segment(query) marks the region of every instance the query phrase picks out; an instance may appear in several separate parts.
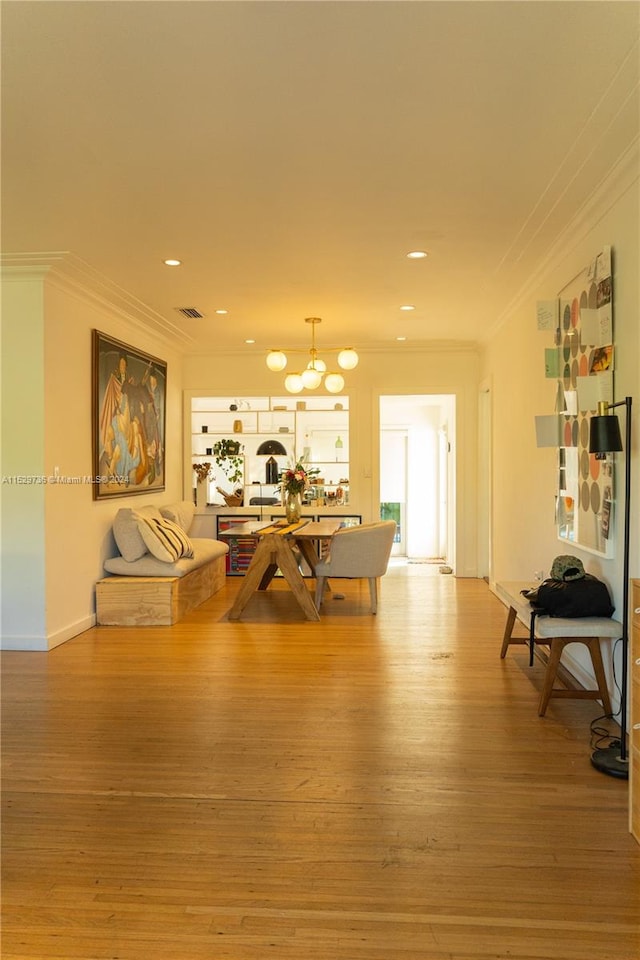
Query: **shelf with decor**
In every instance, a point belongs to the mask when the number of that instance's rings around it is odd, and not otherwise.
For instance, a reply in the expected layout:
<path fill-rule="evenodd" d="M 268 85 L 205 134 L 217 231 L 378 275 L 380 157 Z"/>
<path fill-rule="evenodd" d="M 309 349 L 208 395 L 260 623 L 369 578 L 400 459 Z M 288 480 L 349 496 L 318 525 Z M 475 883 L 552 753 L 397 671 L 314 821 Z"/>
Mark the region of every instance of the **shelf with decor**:
<path fill-rule="evenodd" d="M 286 397 L 256 397 L 242 398 L 207 396 L 192 396 L 190 402 L 191 464 L 210 462 L 212 466 L 207 485 L 207 504 L 217 506 L 230 506 L 220 489 L 229 495 L 242 486 L 242 504 L 247 507 L 253 499 L 279 499 L 278 476 L 299 457 L 306 456 L 307 466 L 319 468 L 322 484 L 314 484 L 313 506 L 348 503 L 349 471 L 349 399 L 343 396 L 333 404 L 331 398 L 310 397 L 302 401 Z M 243 458 L 241 479 L 236 477 L 232 484 L 215 462 L 215 448 L 221 441 L 238 444 L 238 455 Z"/>

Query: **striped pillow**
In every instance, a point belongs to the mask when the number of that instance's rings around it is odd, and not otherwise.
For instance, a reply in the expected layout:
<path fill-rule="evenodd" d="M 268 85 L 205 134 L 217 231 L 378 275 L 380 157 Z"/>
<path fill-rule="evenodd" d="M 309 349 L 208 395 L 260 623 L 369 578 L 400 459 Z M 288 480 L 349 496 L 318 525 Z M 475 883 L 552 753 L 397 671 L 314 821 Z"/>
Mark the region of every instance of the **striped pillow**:
<path fill-rule="evenodd" d="M 173 563 L 182 557 L 193 558 L 193 546 L 187 535 L 179 525 L 163 517 L 145 516 L 138 513 L 138 529 L 148 551 L 159 560 L 169 563 Z"/>

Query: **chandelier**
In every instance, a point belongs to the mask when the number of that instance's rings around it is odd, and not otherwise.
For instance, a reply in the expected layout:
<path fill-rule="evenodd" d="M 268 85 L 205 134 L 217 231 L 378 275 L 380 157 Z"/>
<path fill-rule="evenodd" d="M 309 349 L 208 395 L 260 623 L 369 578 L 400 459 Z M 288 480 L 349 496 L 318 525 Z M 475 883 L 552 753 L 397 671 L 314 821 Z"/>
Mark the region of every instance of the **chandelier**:
<path fill-rule="evenodd" d="M 287 391 L 294 394 L 299 393 L 304 389 L 315 390 L 324 382 L 324 386 L 329 393 L 336 394 L 342 391 L 344 387 L 344 377 L 338 372 L 327 372 L 327 364 L 319 358 L 315 343 L 315 326 L 323 321 L 317 317 L 307 317 L 304 322 L 311 325 L 311 347 L 308 352 L 311 358 L 305 369 L 300 372 L 288 374 L 285 379 L 285 387 Z M 330 348 L 325 352 L 338 352 L 337 360 L 338 366 L 345 370 L 352 370 L 357 366 L 359 357 L 352 347 L 334 349 Z M 280 349 L 271 349 L 266 358 L 266 364 L 271 371 L 278 372 L 284 370 L 288 362 L 286 354 Z M 306 353 L 301 350 L 290 350 L 289 353 Z"/>

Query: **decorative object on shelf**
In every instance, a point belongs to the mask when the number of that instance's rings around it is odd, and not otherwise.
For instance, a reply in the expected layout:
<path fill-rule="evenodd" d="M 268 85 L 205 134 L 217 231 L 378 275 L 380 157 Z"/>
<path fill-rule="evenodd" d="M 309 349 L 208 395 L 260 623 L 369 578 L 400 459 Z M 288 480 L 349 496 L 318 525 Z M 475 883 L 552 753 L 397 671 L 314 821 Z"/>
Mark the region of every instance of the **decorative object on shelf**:
<path fill-rule="evenodd" d="M 339 393 L 344 387 L 344 378 L 339 372 L 327 372 L 326 362 L 318 358 L 318 352 L 315 345 L 315 326 L 323 321 L 317 317 L 307 317 L 304 322 L 311 325 L 312 333 L 312 343 L 309 352 L 311 359 L 306 368 L 301 373 L 291 373 L 285 377 L 285 389 L 291 393 L 298 393 L 305 389 L 314 390 L 321 386 L 324 377 L 324 385 L 327 391 L 334 394 Z M 345 370 L 352 370 L 358 365 L 358 355 L 352 347 L 345 348 L 326 348 L 326 352 L 337 353 L 338 366 Z M 287 355 L 280 349 L 270 349 L 266 359 L 267 367 L 274 372 L 283 371 L 287 364 Z M 307 352 L 291 348 L 290 353 L 302 353 Z"/>
<path fill-rule="evenodd" d="M 268 484 L 277 484 L 279 477 L 279 471 L 277 462 L 272 455 L 266 462 L 265 468 L 266 474 L 266 478 L 265 482 Z"/>
<path fill-rule="evenodd" d="M 205 461 L 204 462 L 193 463 L 193 468 L 196 475 L 197 484 L 203 484 L 206 480 L 210 478 L 211 464 Z"/>
<path fill-rule="evenodd" d="M 261 442 L 256 451 L 257 455 L 286 456 L 287 452 L 283 444 L 276 440 L 269 440 Z"/>
<path fill-rule="evenodd" d="M 233 433 L 243 433 L 243 422 L 240 418 L 233 421 Z"/>
<path fill-rule="evenodd" d="M 202 433 L 208 433 L 208 427 L 207 425 L 203 425 L 201 428 Z"/>
<path fill-rule="evenodd" d="M 338 436 L 335 443 L 335 457 L 337 463 L 340 458 L 343 447 L 343 442 L 340 436 Z"/>
<path fill-rule="evenodd" d="M 605 459 L 608 454 L 625 451 L 625 487 L 624 506 L 622 634 L 620 639 L 622 662 L 620 690 L 620 738 L 608 747 L 596 749 L 591 756 L 591 763 L 600 772 L 622 779 L 629 779 L 629 765 L 626 728 L 628 684 L 629 628 L 629 567 L 630 545 L 630 521 L 632 414 L 632 398 L 628 395 L 624 400 L 611 403 L 599 401 L 596 415 L 590 419 L 589 451 L 597 459 Z M 625 440 L 623 444 L 617 415 L 609 415 L 609 410 L 625 405 L 626 411 Z"/>
<path fill-rule="evenodd" d="M 244 495 L 242 488 L 238 488 L 230 494 L 219 487 L 216 487 L 217 492 L 222 496 L 227 507 L 238 507 L 243 505 Z"/>
<path fill-rule="evenodd" d="M 193 464 L 193 468 L 196 474 L 196 505 L 200 508 L 206 507 L 208 502 L 208 481 L 211 475 L 211 463 L 206 461 Z"/>

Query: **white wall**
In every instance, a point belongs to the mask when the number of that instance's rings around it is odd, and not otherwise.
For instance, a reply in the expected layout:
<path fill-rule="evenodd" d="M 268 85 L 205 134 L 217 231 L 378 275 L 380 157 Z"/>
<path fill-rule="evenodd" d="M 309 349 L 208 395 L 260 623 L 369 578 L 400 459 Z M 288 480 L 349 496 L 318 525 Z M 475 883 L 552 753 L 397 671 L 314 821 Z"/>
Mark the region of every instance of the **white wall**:
<path fill-rule="evenodd" d="M 567 552 L 581 557 L 586 569 L 606 581 L 614 597 L 617 618 L 621 617 L 622 587 L 622 510 L 616 510 L 616 557 L 609 560 L 557 539 L 554 514 L 556 483 L 556 449 L 535 447 L 534 416 L 554 412 L 556 382 L 544 376 L 544 348 L 551 346 L 548 333 L 536 330 L 536 301 L 554 299 L 560 290 L 585 268 L 606 244 L 613 248 L 614 331 L 615 345 L 615 400 L 631 394 L 634 398 L 633 465 L 631 576 L 640 577 L 639 537 L 640 495 L 640 465 L 638 451 L 640 431 L 640 371 L 638 267 L 640 262 L 638 176 L 637 156 L 624 170 L 618 170 L 589 210 L 578 218 L 544 272 L 514 307 L 485 350 L 482 375 L 492 382 L 493 504 L 493 581 L 531 579 L 536 569 L 548 572 L 554 556 Z M 588 658 L 578 646 L 569 649 L 585 676 L 592 676 Z M 623 466 L 619 459 L 617 483 L 620 492 Z"/>
<path fill-rule="evenodd" d="M 179 354 L 130 317 L 76 284 L 57 276 L 54 269 L 26 280 L 22 270 L 8 269 L 3 274 L 3 372 L 3 472 L 49 477 L 57 466 L 62 477 L 92 476 L 91 416 L 91 347 L 94 328 L 168 361 L 166 490 L 159 493 L 94 502 L 91 483 L 21 486 L 3 485 L 2 560 L 2 648 L 46 650 L 95 624 L 95 582 L 104 575 L 102 560 L 117 553 L 111 533 L 112 519 L 119 507 L 182 499 L 181 363 Z"/>
<path fill-rule="evenodd" d="M 0 515 L 1 519 L 1 609 L 0 632 L 2 636 L 21 636 L 26 648 L 39 646 L 45 633 L 45 585 L 44 528 L 46 488 L 42 484 L 26 482 L 30 478 L 40 477 L 44 471 L 44 418 L 43 271 L 26 269 L 12 272 L 3 278 L 1 324 L 2 393 Z"/>

